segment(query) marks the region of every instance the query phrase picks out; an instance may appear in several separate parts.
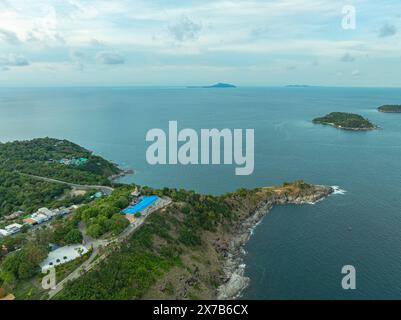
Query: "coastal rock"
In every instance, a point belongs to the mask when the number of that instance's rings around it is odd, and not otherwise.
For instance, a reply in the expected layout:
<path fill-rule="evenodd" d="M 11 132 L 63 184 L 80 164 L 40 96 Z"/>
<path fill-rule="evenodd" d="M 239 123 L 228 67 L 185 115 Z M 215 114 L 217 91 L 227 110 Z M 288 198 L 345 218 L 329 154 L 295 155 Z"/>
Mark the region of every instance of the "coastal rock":
<path fill-rule="evenodd" d="M 246 254 L 244 247 L 251 236 L 254 228 L 271 209 L 274 205 L 295 204 L 313 204 L 324 199 L 335 191 L 332 187 L 320 186 L 312 186 L 297 193 L 285 193 L 270 195 L 263 201 L 261 201 L 255 209 L 249 212 L 249 216 L 245 219 L 239 222 L 234 236 L 228 245 L 228 249 L 224 256 L 225 260 L 223 268 L 224 273 L 223 284 L 217 289 L 217 298 L 222 300 L 235 299 L 239 297 L 244 289 L 248 286 L 250 279 L 244 276 L 245 270 L 245 266 L 243 263 L 243 259 Z"/>
<path fill-rule="evenodd" d="M 231 274 L 228 282 L 224 285 L 219 288 L 218 297 L 219 300 L 224 300 L 238 297 L 239 293 L 249 285 L 250 280 L 249 278 L 244 276 L 245 269 L 245 265 L 241 265 L 236 271 Z"/>

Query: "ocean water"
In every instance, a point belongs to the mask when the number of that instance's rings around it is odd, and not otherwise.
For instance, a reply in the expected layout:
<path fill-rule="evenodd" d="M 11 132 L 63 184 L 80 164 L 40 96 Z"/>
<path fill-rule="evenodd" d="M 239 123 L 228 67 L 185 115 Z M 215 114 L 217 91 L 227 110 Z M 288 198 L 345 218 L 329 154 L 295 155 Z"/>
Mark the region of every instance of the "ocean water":
<path fill-rule="evenodd" d="M 359 299 L 401 298 L 401 114 L 383 114 L 375 110 L 381 104 L 401 103 L 401 89 L 315 88 L 252 88 L 222 89 L 146 88 L 67 88 L 13 89 L 0 88 L 0 142 L 46 136 L 69 139 L 125 167 L 136 169 L 136 174 L 123 180 L 158 187 L 183 187 L 206 193 L 220 194 L 242 187 L 260 187 L 300 179 L 316 184 L 335 185 L 346 191 L 313 205 L 275 207 L 258 226 L 246 248 L 246 273 L 251 279 L 251 283 L 244 293 L 242 298 L 257 299 Z M 253 175 L 244 177 L 234 176 L 235 166 L 151 166 L 146 163 L 145 153 L 148 145 L 145 140 L 146 131 L 153 128 L 167 129 L 169 120 L 177 120 L 179 128 L 255 128 L 255 170 Z M 349 132 L 310 123 L 312 119 L 332 111 L 358 112 L 383 128 L 370 132 Z M 341 268 L 345 265 L 354 265 L 357 272 L 357 290 L 347 292 L 341 288 Z"/>

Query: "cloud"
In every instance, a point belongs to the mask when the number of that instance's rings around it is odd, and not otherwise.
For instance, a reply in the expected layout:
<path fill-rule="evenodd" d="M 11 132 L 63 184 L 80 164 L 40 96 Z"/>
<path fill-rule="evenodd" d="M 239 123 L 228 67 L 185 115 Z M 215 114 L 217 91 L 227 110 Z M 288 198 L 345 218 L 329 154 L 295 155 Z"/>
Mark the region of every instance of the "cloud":
<path fill-rule="evenodd" d="M 59 33 L 55 33 L 54 35 L 54 39 L 63 44 L 67 43 L 66 42 L 65 38 L 61 35 Z"/>
<path fill-rule="evenodd" d="M 347 53 L 343 55 L 340 60 L 342 62 L 353 62 L 357 59 L 356 58 L 348 53 Z"/>
<path fill-rule="evenodd" d="M 294 65 L 290 65 L 286 67 L 286 70 L 289 71 L 293 71 L 297 69 L 297 66 Z"/>
<path fill-rule="evenodd" d="M 103 51 L 104 52 L 100 52 L 96 55 L 96 59 L 99 63 L 103 64 L 112 65 L 124 64 L 126 62 L 125 61 L 124 57 L 117 53 L 113 52 L 109 52 Z"/>
<path fill-rule="evenodd" d="M 21 43 L 16 33 L 13 32 L 5 29 L 0 29 L 0 40 L 2 40 L 6 42 L 11 45 L 17 45 Z"/>
<path fill-rule="evenodd" d="M 4 67 L 13 66 L 21 67 L 30 65 L 29 61 L 22 55 L 10 54 L 8 55 L 6 55 L 0 56 L 0 65 Z"/>
<path fill-rule="evenodd" d="M 77 50 L 72 50 L 70 53 L 70 57 L 74 60 L 80 60 L 85 58 L 85 53 L 81 51 Z"/>
<path fill-rule="evenodd" d="M 357 70 L 353 70 L 351 74 L 353 77 L 357 77 L 361 75 L 359 74 L 361 74 L 359 70 L 355 69 Z"/>
<path fill-rule="evenodd" d="M 395 26 L 391 24 L 387 23 L 386 24 L 382 26 L 379 32 L 379 37 L 381 38 L 393 36 L 397 33 L 397 30 Z"/>
<path fill-rule="evenodd" d="M 199 35 L 202 29 L 202 25 L 194 22 L 187 17 L 183 17 L 172 25 L 169 25 L 168 29 L 170 33 L 174 38 L 176 41 L 183 42 L 189 40 L 195 40 L 199 38 Z"/>
<path fill-rule="evenodd" d="M 90 43 L 91 46 L 98 47 L 104 47 L 105 45 L 104 43 L 95 38 L 92 38 L 89 43 Z"/>
<path fill-rule="evenodd" d="M 78 70 L 83 71 L 85 66 L 84 67 L 84 62 L 86 58 L 86 54 L 82 51 L 78 50 L 71 50 L 70 53 L 70 57 L 72 61 L 78 68 Z"/>
<path fill-rule="evenodd" d="M 253 28 L 250 32 L 251 36 L 256 38 L 263 37 L 267 36 L 271 31 L 269 27 L 265 26 L 260 26 L 262 27 Z"/>

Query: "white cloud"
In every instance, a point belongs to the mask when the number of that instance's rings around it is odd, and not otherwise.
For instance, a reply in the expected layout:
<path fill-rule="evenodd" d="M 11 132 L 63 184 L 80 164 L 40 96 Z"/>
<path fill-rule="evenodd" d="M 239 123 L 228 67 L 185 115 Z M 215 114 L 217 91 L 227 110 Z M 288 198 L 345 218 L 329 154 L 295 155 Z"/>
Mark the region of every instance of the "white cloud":
<path fill-rule="evenodd" d="M 0 27 L 0 40 L 1 40 L 11 45 L 17 45 L 21 43 L 16 33 L 5 29 L 1 29 Z"/>
<path fill-rule="evenodd" d="M 22 55 L 10 54 L 6 55 L 4 55 L 0 56 L 0 66 L 6 66 L 4 67 L 14 66 L 18 67 L 27 66 L 30 64 L 28 60 Z"/>
<path fill-rule="evenodd" d="M 353 62 L 357 59 L 355 57 L 348 53 L 344 54 L 341 58 L 340 61 L 345 62 Z"/>
<path fill-rule="evenodd" d="M 395 26 L 391 24 L 387 23 L 386 24 L 382 26 L 379 32 L 379 37 L 383 38 L 386 37 L 394 36 L 397 32 L 397 30 Z"/>
<path fill-rule="evenodd" d="M 196 40 L 199 36 L 200 33 L 202 29 L 202 25 L 191 20 L 187 17 L 183 17 L 177 21 L 170 25 L 169 24 L 168 30 L 175 40 L 181 42 L 189 40 Z"/>
<path fill-rule="evenodd" d="M 353 77 L 359 77 L 361 74 L 360 70 L 356 69 L 357 70 L 353 70 L 351 74 Z"/>
<path fill-rule="evenodd" d="M 357 30 L 348 33 L 341 29 L 341 10 L 343 3 L 330 0 L 248 0 L 159 1 L 137 0 L 85 0 L 40 0 L 36 1 L 0 0 L 0 55 L 6 53 L 15 51 L 12 47 L 18 44 L 18 52 L 35 59 L 35 63 L 29 68 L 20 68 L 18 74 L 51 69 L 44 65 L 52 66 L 57 70 L 77 72 L 76 65 L 81 71 L 85 64 L 85 77 L 94 70 L 105 71 L 132 79 L 125 70 L 141 69 L 148 78 L 162 76 L 145 70 L 162 66 L 164 70 L 174 70 L 173 78 L 181 77 L 180 73 L 190 64 L 193 77 L 201 77 L 203 71 L 228 68 L 234 75 L 234 69 L 245 74 L 247 70 L 258 74 L 259 70 L 275 69 L 276 77 L 280 74 L 286 76 L 305 73 L 305 77 L 314 75 L 319 79 L 327 79 L 345 66 L 340 62 L 357 62 L 366 78 L 376 66 L 381 66 L 386 74 L 394 72 L 394 64 L 386 61 L 397 61 L 401 47 L 401 41 L 378 41 L 377 37 L 398 36 L 397 25 L 388 23 L 379 30 L 384 18 L 389 19 L 401 10 L 401 3 L 390 0 L 385 5 L 367 0 L 354 0 L 360 17 Z M 99 65 L 123 65 L 112 69 Z M 260 75 L 259 81 L 265 81 L 265 76 Z M 11 64 L 11 73 L 17 73 Z M 343 70 L 344 75 L 352 72 Z M 78 74 L 77 81 L 84 75 Z"/>
<path fill-rule="evenodd" d="M 103 52 L 99 52 L 96 56 L 96 59 L 99 63 L 109 65 L 113 65 L 124 64 L 125 62 L 125 60 L 123 56 L 118 53 L 114 52 L 110 52 L 104 51 Z"/>

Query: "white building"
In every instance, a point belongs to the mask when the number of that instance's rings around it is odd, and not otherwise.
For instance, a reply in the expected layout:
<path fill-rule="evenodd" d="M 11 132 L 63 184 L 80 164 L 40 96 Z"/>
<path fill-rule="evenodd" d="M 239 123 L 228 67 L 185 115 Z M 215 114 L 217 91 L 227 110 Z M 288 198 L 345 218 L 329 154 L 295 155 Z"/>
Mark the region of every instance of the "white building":
<path fill-rule="evenodd" d="M 5 227 L 5 230 L 10 234 L 8 235 L 13 234 L 14 234 L 19 232 L 23 226 L 19 224 L 15 223 L 10 225 L 9 225 Z"/>
<path fill-rule="evenodd" d="M 3 229 L 0 229 L 0 236 L 6 237 L 4 236 L 9 236 L 10 234 L 7 230 Z"/>
<path fill-rule="evenodd" d="M 81 245 L 71 245 L 69 246 L 61 247 L 49 253 L 48 257 L 39 265 L 41 266 L 43 273 L 50 268 L 59 265 L 61 265 L 74 260 L 87 253 L 88 249 Z"/>
<path fill-rule="evenodd" d="M 42 214 L 47 216 L 49 217 L 53 217 L 53 215 L 54 215 L 52 211 L 47 208 L 40 208 L 37 212 L 38 214 Z"/>
<path fill-rule="evenodd" d="M 49 220 L 50 218 L 46 215 L 39 213 L 34 213 L 36 214 L 32 214 L 31 218 L 39 224 L 43 223 Z"/>
<path fill-rule="evenodd" d="M 70 213 L 71 211 L 70 209 L 63 207 L 62 206 L 59 210 L 58 215 L 62 216 Z"/>

